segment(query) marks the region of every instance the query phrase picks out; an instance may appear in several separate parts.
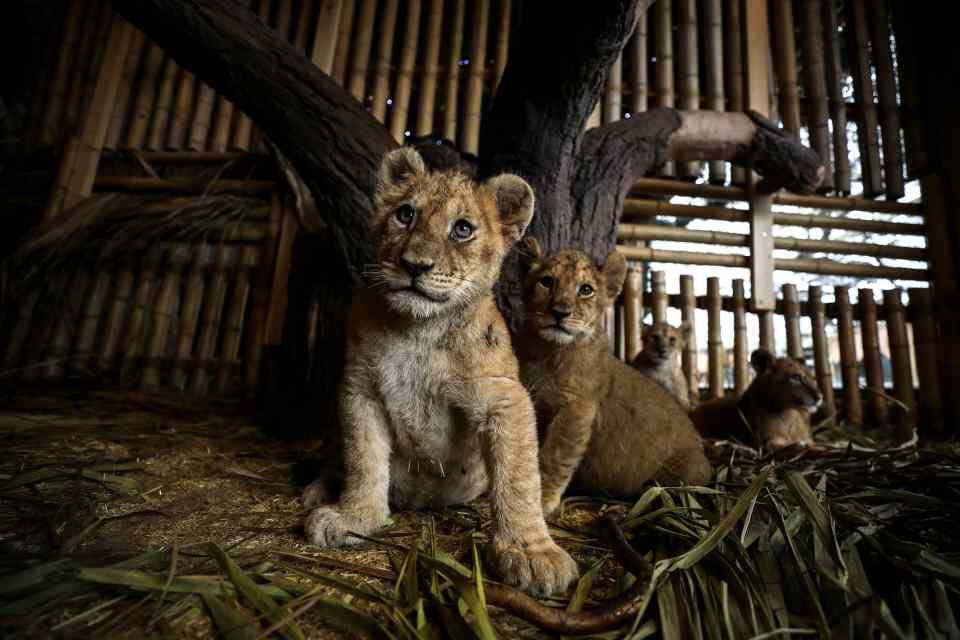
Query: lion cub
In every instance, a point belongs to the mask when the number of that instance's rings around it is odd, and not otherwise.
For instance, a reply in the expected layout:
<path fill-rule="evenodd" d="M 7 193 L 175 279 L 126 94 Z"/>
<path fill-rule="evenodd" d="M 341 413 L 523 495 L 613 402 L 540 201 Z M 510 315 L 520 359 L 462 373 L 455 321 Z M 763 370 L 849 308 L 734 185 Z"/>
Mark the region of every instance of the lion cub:
<path fill-rule="evenodd" d="M 545 259 L 535 238 L 524 241 L 524 255 L 529 267 L 524 289 L 526 321 L 524 333 L 516 340 L 522 379 L 534 400 L 539 424 L 546 432 L 540 454 L 544 513 L 553 513 L 575 473 L 577 487 L 622 496 L 635 495 L 646 481 L 706 483 L 713 473 L 702 449 L 701 439 L 684 411 L 663 387 L 612 356 L 601 324 L 605 308 L 619 295 L 626 273 L 626 263 L 621 255 L 612 252 L 602 268 L 597 268 L 583 252 L 568 249 Z"/>
<path fill-rule="evenodd" d="M 706 437 L 740 440 L 766 449 L 777 449 L 793 444 L 808 445 L 812 443 L 810 417 L 820 405 L 822 397 L 814 377 L 803 363 L 787 357 L 776 358 L 768 350 L 758 349 L 751 354 L 751 363 L 758 375 L 740 397 L 728 396 L 703 403 L 695 409 L 691 416 L 699 431 Z"/>
<path fill-rule="evenodd" d="M 644 326 L 642 334 L 642 349 L 633 360 L 632 365 L 643 374 L 658 382 L 671 393 L 685 411 L 689 412 L 696 404 L 696 391 L 689 388 L 688 381 L 682 370 L 680 355 L 690 336 L 690 323 L 683 323 L 677 328 L 665 322 L 656 322 Z"/>
<path fill-rule="evenodd" d="M 489 550 L 492 563 L 505 581 L 540 594 L 563 591 L 579 574 L 574 560 L 550 538 L 541 508 L 535 413 L 529 396 L 520 382 L 518 365 L 506 326 L 491 294 L 506 252 L 522 236 L 533 214 L 534 193 L 527 183 L 513 174 L 498 175 L 479 185 L 461 173 L 428 172 L 421 156 L 409 147 L 387 153 L 380 169 L 372 234 L 376 260 L 368 269 L 369 286 L 355 292 L 348 331 L 346 361 L 339 401 L 344 443 L 345 484 L 338 504 L 314 508 L 304 525 L 311 544 L 336 547 L 360 541 L 348 533 L 368 534 L 388 521 L 390 504 L 402 508 L 438 507 L 467 502 L 489 491 L 493 528 Z M 314 493 L 309 486 L 303 497 L 308 507 Z"/>

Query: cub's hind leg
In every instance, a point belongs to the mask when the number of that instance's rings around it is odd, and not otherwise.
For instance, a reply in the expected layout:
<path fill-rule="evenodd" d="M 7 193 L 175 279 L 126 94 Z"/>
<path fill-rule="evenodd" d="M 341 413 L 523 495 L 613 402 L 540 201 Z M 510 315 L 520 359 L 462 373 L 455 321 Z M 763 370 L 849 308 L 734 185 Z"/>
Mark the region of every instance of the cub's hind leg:
<path fill-rule="evenodd" d="M 355 544 L 362 540 L 347 534 L 353 532 L 365 535 L 385 524 L 389 516 L 388 496 L 390 476 L 391 437 L 388 428 L 388 419 L 381 404 L 370 394 L 363 390 L 351 389 L 347 382 L 341 395 L 341 421 L 344 432 L 344 485 L 339 502 L 334 505 L 316 507 L 307 517 L 305 528 L 308 540 L 317 546 L 332 547 Z M 311 497 L 305 493 L 305 501 Z"/>
<path fill-rule="evenodd" d="M 713 478 L 713 469 L 700 446 L 680 450 L 666 459 L 655 475 L 654 479 L 661 484 L 674 484 L 682 482 L 688 485 L 705 485 Z"/>

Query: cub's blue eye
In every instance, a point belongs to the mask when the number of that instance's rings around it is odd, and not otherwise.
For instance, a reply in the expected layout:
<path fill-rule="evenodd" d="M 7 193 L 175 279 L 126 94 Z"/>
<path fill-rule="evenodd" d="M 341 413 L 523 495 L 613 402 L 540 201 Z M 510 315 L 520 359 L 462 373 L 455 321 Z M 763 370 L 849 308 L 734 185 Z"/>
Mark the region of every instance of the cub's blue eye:
<path fill-rule="evenodd" d="M 453 226 L 450 235 L 453 240 L 460 241 L 465 241 L 471 238 L 474 234 L 475 228 L 471 223 L 462 219 L 458 219 Z"/>
<path fill-rule="evenodd" d="M 404 204 L 397 208 L 395 215 L 396 220 L 405 226 L 409 225 L 412 221 L 415 215 L 415 212 L 412 206 L 408 204 Z"/>
<path fill-rule="evenodd" d="M 594 288 L 589 284 L 582 284 L 578 289 L 578 295 L 582 297 L 588 297 L 594 294 Z"/>
<path fill-rule="evenodd" d="M 544 276 L 539 283 L 543 286 L 548 289 L 552 289 L 555 283 L 555 279 L 550 276 Z"/>

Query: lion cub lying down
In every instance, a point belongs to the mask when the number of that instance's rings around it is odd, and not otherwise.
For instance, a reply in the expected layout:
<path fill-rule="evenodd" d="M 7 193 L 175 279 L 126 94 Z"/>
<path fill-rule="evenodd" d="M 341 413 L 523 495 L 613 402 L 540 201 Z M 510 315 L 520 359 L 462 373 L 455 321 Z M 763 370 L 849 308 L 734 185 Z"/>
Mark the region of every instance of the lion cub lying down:
<path fill-rule="evenodd" d="M 613 252 L 600 270 L 587 255 L 575 250 L 566 250 L 545 259 L 535 238 L 524 240 L 524 253 L 529 265 L 524 288 L 526 327 L 517 344 L 522 380 L 533 398 L 540 426 L 547 432 L 540 452 L 544 513 L 555 511 L 563 493 L 576 472 L 576 485 L 586 490 L 625 496 L 636 494 L 647 480 L 701 484 L 709 480 L 713 471 L 704 455 L 701 440 L 684 410 L 662 386 L 613 356 L 601 325 L 605 308 L 619 295 L 627 268 L 623 257 Z"/>
<path fill-rule="evenodd" d="M 643 327 L 642 338 L 643 347 L 631 364 L 640 372 L 658 382 L 671 393 L 685 411 L 689 412 L 696 404 L 696 390 L 691 390 L 682 369 L 680 355 L 690 336 L 690 325 L 684 321 L 678 328 L 664 322 L 655 322 Z"/>
<path fill-rule="evenodd" d="M 429 172 L 419 154 L 408 147 L 386 154 L 380 170 L 372 235 L 376 258 L 368 273 L 370 286 L 356 291 L 351 310 L 344 375 L 339 400 L 344 442 L 345 485 L 338 504 L 314 508 L 304 525 L 311 544 L 336 547 L 360 541 L 347 533 L 367 534 L 387 523 L 390 504 L 403 508 L 438 507 L 467 502 L 488 491 L 493 523 L 490 559 L 504 581 L 541 594 L 564 590 L 578 575 L 574 560 L 550 538 L 541 509 L 535 414 L 529 396 L 521 384 L 510 337 L 490 291 L 507 250 L 522 236 L 532 216 L 534 195 L 529 185 L 516 175 L 503 174 L 478 185 L 462 174 Z M 316 493 L 309 486 L 303 500 L 309 504 Z"/>
<path fill-rule="evenodd" d="M 776 449 L 795 444 L 807 445 L 812 444 L 810 416 L 820 405 L 822 397 L 814 377 L 802 363 L 787 357 L 776 358 L 766 349 L 758 349 L 751 354 L 751 363 L 758 375 L 740 397 L 730 396 L 709 401 L 698 406 L 691 416 L 699 431 L 706 437 L 726 439 L 733 438 L 762 448 Z"/>

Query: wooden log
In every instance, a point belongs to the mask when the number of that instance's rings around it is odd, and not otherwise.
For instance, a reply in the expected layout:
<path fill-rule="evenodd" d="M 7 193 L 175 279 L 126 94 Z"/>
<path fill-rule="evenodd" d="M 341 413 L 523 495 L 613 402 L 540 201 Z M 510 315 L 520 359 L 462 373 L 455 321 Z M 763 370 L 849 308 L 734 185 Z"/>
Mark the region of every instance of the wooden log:
<path fill-rule="evenodd" d="M 146 146 L 146 138 L 155 105 L 157 79 L 163 67 L 164 59 L 163 49 L 148 40 L 148 48 L 140 74 L 140 80 L 137 86 L 138 91 L 131 118 L 131 122 L 123 144 L 124 148 L 139 149 Z"/>
<path fill-rule="evenodd" d="M 721 324 L 722 302 L 719 286 L 719 277 L 707 277 L 708 337 L 708 393 L 710 398 L 719 398 L 723 396 L 724 388 L 724 354 L 721 333 Z"/>
<path fill-rule="evenodd" d="M 858 107 L 857 129 L 860 152 L 860 159 L 864 196 L 875 197 L 883 193 L 882 174 L 877 131 L 878 123 L 873 82 L 871 73 L 870 45 L 867 27 L 867 13 L 866 0 L 852 0 L 848 3 L 848 55 L 851 62 L 851 73 L 853 78 L 855 101 Z"/>
<path fill-rule="evenodd" d="M 210 370 L 220 330 L 223 313 L 223 306 L 227 288 L 226 272 L 230 249 L 221 245 L 217 249 L 201 316 L 199 333 L 195 350 L 195 366 L 190 386 L 190 394 L 196 397 L 207 396 Z"/>
<path fill-rule="evenodd" d="M 653 5 L 655 41 L 655 54 L 656 58 L 655 75 L 656 106 L 663 107 L 674 107 L 673 34 L 672 15 L 672 0 L 660 0 Z M 673 162 L 668 162 L 662 167 L 661 175 L 673 175 Z"/>
<path fill-rule="evenodd" d="M 149 311 L 152 307 L 152 302 L 156 295 L 156 278 L 164 253 L 164 247 L 160 245 L 155 245 L 146 256 L 142 265 L 132 302 L 123 342 L 124 346 L 123 361 L 120 372 L 121 381 L 131 382 L 141 362 L 146 334 L 145 326 Z"/>
<path fill-rule="evenodd" d="M 638 18 L 633 35 L 630 41 L 629 48 L 631 63 L 631 93 L 630 112 L 635 113 L 645 112 L 648 108 L 649 88 L 648 20 L 649 20 L 648 12 L 644 12 Z"/>
<path fill-rule="evenodd" d="M 623 70 L 623 55 L 617 56 L 609 69 L 603 95 L 603 108 L 602 115 L 604 124 L 619 121 L 622 117 Z"/>
<path fill-rule="evenodd" d="M 792 358 L 803 360 L 804 356 L 801 339 L 800 328 L 800 305 L 797 290 L 795 285 L 791 283 L 783 284 L 782 293 L 785 322 L 785 328 L 787 344 L 787 355 Z"/>
<path fill-rule="evenodd" d="M 463 41 L 465 2 L 454 1 L 453 14 L 450 28 L 453 32 L 450 36 L 450 47 L 448 51 L 444 88 L 443 137 L 449 140 L 456 140 L 457 126 L 457 112 L 461 53 Z"/>
<path fill-rule="evenodd" d="M 773 50 L 777 75 L 779 82 L 779 103 L 784 129 L 798 137 L 800 129 L 800 119 L 798 79 L 796 64 L 796 48 L 792 0 L 773 0 L 772 4 L 774 45 Z"/>
<path fill-rule="evenodd" d="M 918 421 L 932 433 L 942 434 L 945 428 L 943 402 L 940 380 L 940 368 L 938 364 L 937 328 L 930 288 L 912 288 L 908 290 L 909 296 L 909 312 L 912 325 L 919 389 Z"/>
<path fill-rule="evenodd" d="M 873 289 L 860 288 L 858 292 L 858 309 L 861 325 L 861 334 L 863 358 L 863 362 L 865 373 L 867 394 L 866 399 L 867 410 L 866 414 L 871 425 L 875 426 L 886 423 L 888 416 L 888 404 L 885 397 L 884 379 L 879 344 L 877 320 L 877 311 Z"/>
<path fill-rule="evenodd" d="M 744 284 L 743 279 L 734 279 L 732 283 L 733 291 L 732 299 L 734 320 L 734 393 L 738 395 L 743 393 L 749 384 L 747 332 L 746 321 L 746 304 Z"/>
<path fill-rule="evenodd" d="M 704 81 L 706 104 L 706 108 L 715 111 L 724 111 L 726 107 L 724 94 L 723 55 L 723 15 L 722 0 L 704 0 L 705 50 L 705 58 Z M 714 161 L 709 163 L 709 179 L 711 183 L 722 184 L 726 182 L 726 164 L 721 161 Z"/>
<path fill-rule="evenodd" d="M 317 17 L 316 30 L 310 52 L 311 61 L 322 71 L 330 76 L 333 72 L 334 59 L 336 51 L 340 26 L 340 19 L 343 11 L 344 0 L 320 0 L 320 6 Z"/>
<path fill-rule="evenodd" d="M 179 296 L 182 270 L 188 253 L 188 246 L 177 244 L 170 248 L 164 275 L 160 282 L 158 293 L 150 311 L 151 320 L 147 337 L 140 383 L 140 389 L 147 391 L 155 391 L 161 388 L 161 376 L 160 365 L 163 358 Z"/>
<path fill-rule="evenodd" d="M 41 127 L 40 138 L 41 144 L 53 144 L 62 138 L 66 123 L 66 115 L 70 76 L 79 52 L 85 13 L 92 11 L 92 3 L 70 3 L 67 11 L 58 61 L 49 92 L 45 113 Z"/>
<path fill-rule="evenodd" d="M 171 112 L 175 95 L 176 80 L 180 73 L 180 67 L 168 56 L 165 63 L 156 97 L 150 131 L 145 147 L 150 150 L 159 150 L 164 148 L 164 143 L 169 127 Z"/>
<path fill-rule="evenodd" d="M 826 81 L 832 127 L 834 178 L 834 185 L 837 191 L 844 194 L 850 193 L 851 185 L 850 164 L 846 136 L 847 123 L 846 106 L 842 90 L 845 74 L 841 58 L 840 36 L 834 2 L 821 2 L 821 21 L 823 26 Z"/>
<path fill-rule="evenodd" d="M 848 288 L 844 286 L 834 286 L 838 325 L 838 338 L 840 351 L 843 395 L 844 416 L 846 424 L 853 426 L 859 426 L 863 424 L 863 412 L 859 381 L 859 365 L 857 361 L 853 321 L 853 311 L 850 301 Z"/>
<path fill-rule="evenodd" d="M 350 73 L 348 87 L 349 92 L 362 104 L 367 105 L 366 85 L 368 70 L 368 65 L 372 44 L 372 38 L 374 27 L 374 20 L 378 3 L 374 0 L 363 0 L 360 7 L 360 11 L 358 15 L 350 65 Z"/>
<path fill-rule="evenodd" d="M 738 0 L 724 3 L 726 13 L 724 46 L 725 90 L 727 98 L 727 110 L 737 112 L 743 111 L 745 106 L 744 92 L 745 80 L 743 69 L 743 37 L 741 32 L 742 22 L 742 2 Z M 731 182 L 736 185 L 743 185 L 746 181 L 746 172 L 742 167 L 732 166 L 731 171 Z"/>
<path fill-rule="evenodd" d="M 443 19 L 443 0 L 430 0 L 430 6 L 427 21 L 427 29 L 425 37 L 425 48 L 423 60 L 423 70 L 420 81 L 415 132 L 417 136 L 428 135 L 434 131 L 434 116 L 438 77 L 438 67 Z"/>
<path fill-rule="evenodd" d="M 475 0 L 474 4 L 473 27 L 463 119 L 463 126 L 460 144 L 461 149 L 469 153 L 477 154 L 479 150 L 479 133 L 482 114 L 482 102 L 484 90 L 484 76 L 486 68 L 487 47 L 489 16 L 489 0 Z"/>
<path fill-rule="evenodd" d="M 112 113 L 104 142 L 104 149 L 114 150 L 120 147 L 123 128 L 131 111 L 130 100 L 138 69 L 147 49 L 147 41 L 143 33 L 138 30 L 134 29 L 132 33 L 128 52 L 125 60 L 120 82 L 115 99 Z"/>
<path fill-rule="evenodd" d="M 409 125 L 409 110 L 414 70 L 416 62 L 417 45 L 419 38 L 419 29 L 421 9 L 421 0 L 408 0 L 403 44 L 397 82 L 393 98 L 390 122 L 391 133 L 395 140 L 402 144 Z"/>
<path fill-rule="evenodd" d="M 209 246 L 203 243 L 193 247 L 191 264 L 187 273 L 180 313 L 174 364 L 171 376 L 170 386 L 177 391 L 183 391 L 187 380 L 186 362 L 190 357 L 193 347 L 201 308 L 205 290 L 205 276 L 209 259 Z"/>
<path fill-rule="evenodd" d="M 872 0 L 872 4 L 867 14 L 869 21 L 872 54 L 876 73 L 883 149 L 883 174 L 885 190 L 887 199 L 896 200 L 904 196 L 903 160 L 900 144 L 901 133 L 897 91 L 890 37 L 889 10 L 886 0 Z"/>
<path fill-rule="evenodd" d="M 642 341 L 643 295 L 642 270 L 632 267 L 628 269 L 623 292 L 624 322 L 624 336 L 625 350 L 624 357 L 627 362 L 632 362 L 642 348 Z"/>
<path fill-rule="evenodd" d="M 379 34 L 380 37 L 374 75 L 372 94 L 371 114 L 379 121 L 385 124 L 388 103 L 393 51 L 398 9 L 398 0 L 383 0 L 382 5 L 383 11 L 381 15 Z"/>
<path fill-rule="evenodd" d="M 759 347 L 765 349 L 772 353 L 776 353 L 776 349 L 773 322 L 773 312 L 770 310 L 760 310 L 756 312 L 758 318 L 759 340 Z"/>
<path fill-rule="evenodd" d="M 663 271 L 653 271 L 651 275 L 652 305 L 652 316 L 654 322 L 666 322 L 666 312 L 668 304 L 668 299 L 666 291 L 665 274 Z"/>
<path fill-rule="evenodd" d="M 585 130 L 593 129 L 602 125 L 602 106 L 599 100 L 595 104 L 593 109 L 585 125 Z"/>
<path fill-rule="evenodd" d="M 821 413 L 826 416 L 832 416 L 836 414 L 836 408 L 833 388 L 832 373 L 825 330 L 826 319 L 824 307 L 821 296 L 821 287 L 812 284 L 809 289 L 807 306 L 811 324 L 814 353 L 814 366 L 818 384 L 823 398 Z"/>
<path fill-rule="evenodd" d="M 258 248 L 245 247 L 240 253 L 227 308 L 223 322 L 223 334 L 221 355 L 214 385 L 216 393 L 222 395 L 230 391 L 234 380 L 236 366 L 241 364 L 239 358 L 242 338 L 250 295 L 251 283 L 251 272 L 258 262 Z"/>
<path fill-rule="evenodd" d="M 894 409 L 896 422 L 895 437 L 896 443 L 906 443 L 914 437 L 916 426 L 915 418 L 916 412 L 909 344 L 907 335 L 905 314 L 902 302 L 902 291 L 898 288 L 884 291 L 884 304 L 893 378 L 893 395 L 899 402 Z"/>
<path fill-rule="evenodd" d="M 103 337 L 99 352 L 99 369 L 104 372 L 113 370 L 118 348 L 120 344 L 126 317 L 131 310 L 131 294 L 133 290 L 134 280 L 133 270 L 129 266 L 125 266 L 119 271 L 109 304 L 110 308 L 103 331 Z"/>
<path fill-rule="evenodd" d="M 74 356 L 70 364 L 70 371 L 75 374 L 88 374 L 98 369 L 95 351 L 97 338 L 101 323 L 101 319 L 110 289 L 112 274 L 102 267 L 97 270 L 82 312 L 77 333 L 77 338 L 74 348 Z"/>
<path fill-rule="evenodd" d="M 346 73 L 349 60 L 350 45 L 353 39 L 353 25 L 356 7 L 356 0 L 342 0 L 342 4 L 338 27 L 338 35 L 336 43 L 332 72 L 332 77 L 342 86 L 346 86 Z"/>
<path fill-rule="evenodd" d="M 906 171 L 909 178 L 916 178 L 926 175 L 929 169 L 925 127 L 920 113 L 917 60 L 917 44 L 914 39 L 914 28 L 912 24 L 914 6 L 905 0 L 896 0 L 892 2 L 894 30 L 896 40 L 897 76 L 899 83 L 906 161 Z"/>
<path fill-rule="evenodd" d="M 830 192 L 833 188 L 834 177 L 830 143 L 830 135 L 828 118 L 829 104 L 827 93 L 827 78 L 824 59 L 824 37 L 821 20 L 821 0 L 802 0 L 800 5 L 804 84 L 804 93 L 808 107 L 807 123 L 809 134 L 810 145 L 819 155 L 824 167 L 824 179 L 820 189 Z"/>
<path fill-rule="evenodd" d="M 700 103 L 698 57 L 698 32 L 696 0 L 676 0 L 677 4 L 678 37 L 679 97 L 678 105 L 680 109 L 690 111 L 700 109 Z M 699 162 L 678 162 L 676 166 L 677 175 L 688 178 L 698 177 L 701 167 Z"/>
<path fill-rule="evenodd" d="M 688 337 L 681 355 L 682 368 L 689 388 L 693 398 L 699 398 L 699 379 L 697 355 L 696 324 L 696 300 L 693 277 L 686 274 L 681 274 L 680 280 L 681 314 L 682 322 L 687 323 L 690 328 Z"/>
<path fill-rule="evenodd" d="M 511 24 L 512 0 L 500 0 L 498 17 L 499 18 L 496 35 L 497 41 L 494 60 L 493 79 L 492 89 L 490 94 L 491 98 L 495 96 L 505 69 L 509 52 L 509 44 Z"/>
<path fill-rule="evenodd" d="M 245 151 L 251 148 L 251 143 L 253 136 L 253 124 L 250 118 L 242 112 L 237 112 L 236 123 L 234 127 L 233 135 L 228 144 L 229 149 L 241 150 Z M 269 24 L 270 8 L 271 0 L 257 0 L 257 15 L 263 22 Z"/>

